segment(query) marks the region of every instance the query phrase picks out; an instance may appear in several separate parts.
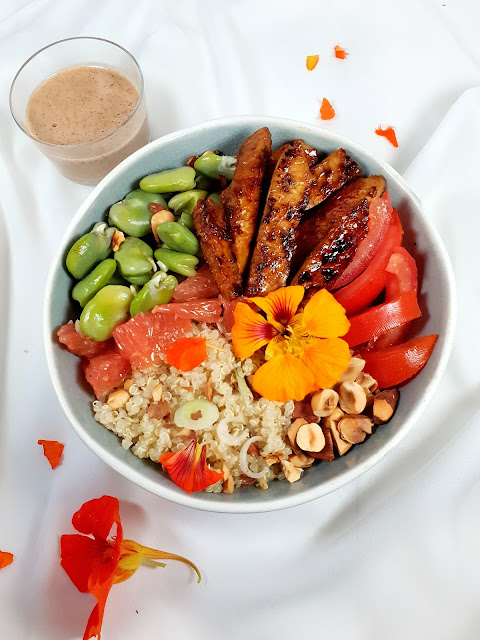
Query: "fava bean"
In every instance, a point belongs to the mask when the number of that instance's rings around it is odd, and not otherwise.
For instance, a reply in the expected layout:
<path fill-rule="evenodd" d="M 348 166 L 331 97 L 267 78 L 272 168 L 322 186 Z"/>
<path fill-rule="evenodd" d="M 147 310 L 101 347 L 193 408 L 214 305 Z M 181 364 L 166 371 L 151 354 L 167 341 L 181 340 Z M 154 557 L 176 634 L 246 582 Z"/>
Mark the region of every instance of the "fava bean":
<path fill-rule="evenodd" d="M 175 215 L 179 215 L 184 212 L 190 214 L 192 214 L 194 208 L 199 198 L 206 199 L 208 195 L 207 191 L 196 189 L 185 192 L 179 193 L 169 200 L 168 207 L 174 211 Z"/>
<path fill-rule="evenodd" d="M 115 254 L 115 260 L 117 261 L 120 274 L 123 277 L 130 283 L 136 285 L 144 285 L 151 277 L 154 271 L 155 267 L 153 260 L 153 251 L 151 247 L 139 238 L 129 237 L 121 244 L 119 249 Z"/>
<path fill-rule="evenodd" d="M 196 185 L 196 189 L 200 190 L 204 190 L 210 192 L 217 190 L 219 184 L 218 180 L 215 180 L 207 177 L 200 173 L 197 173 L 195 181 Z"/>
<path fill-rule="evenodd" d="M 85 306 L 80 317 L 80 332 L 95 341 L 103 341 L 112 337 L 113 330 L 128 319 L 129 309 L 134 296 L 130 288 L 118 285 L 107 285 L 100 290 Z"/>
<path fill-rule="evenodd" d="M 192 214 L 183 212 L 180 216 L 177 222 L 183 226 L 184 226 L 192 231 L 194 231 L 194 227 L 193 216 Z"/>
<path fill-rule="evenodd" d="M 150 194 L 140 189 L 131 192 L 121 201 L 115 204 L 110 208 L 109 215 L 109 223 L 122 231 L 129 236 L 140 238 L 148 234 L 151 230 L 151 218 L 153 213 L 149 206 L 151 202 L 167 208 L 166 200 L 159 194 Z"/>
<path fill-rule="evenodd" d="M 146 192 L 157 193 L 163 193 L 193 190 L 195 186 L 195 169 L 185 166 L 180 168 L 164 171 L 144 177 L 140 182 L 140 188 Z"/>
<path fill-rule="evenodd" d="M 99 263 L 108 258 L 112 251 L 111 244 L 115 229 L 111 227 L 108 227 L 106 223 L 97 223 L 90 232 L 83 236 L 73 244 L 66 257 L 66 266 L 68 270 L 75 279 L 80 280 L 84 278 Z"/>
<path fill-rule="evenodd" d="M 117 262 L 113 259 L 106 259 L 96 266 L 93 271 L 75 285 L 72 292 L 72 298 L 77 301 L 83 307 L 95 296 L 98 291 L 108 284 L 116 270 Z"/>
<path fill-rule="evenodd" d="M 172 275 L 167 275 L 160 271 L 151 278 L 136 295 L 132 301 L 130 307 L 130 314 L 132 317 L 139 313 L 145 313 L 150 312 L 157 305 L 167 304 L 171 299 L 178 284 L 177 279 Z"/>
<path fill-rule="evenodd" d="M 176 222 L 165 222 L 157 227 L 157 233 L 160 239 L 168 248 L 182 253 L 195 254 L 199 249 L 199 244 L 195 235 L 186 227 Z"/>
<path fill-rule="evenodd" d="M 180 253 L 164 247 L 160 247 L 154 253 L 155 259 L 161 263 L 160 268 L 164 265 L 166 269 L 185 276 L 192 276 L 196 273 L 195 268 L 198 264 L 199 260 L 196 256 L 186 253 Z"/>
<path fill-rule="evenodd" d="M 218 193 L 211 193 L 208 198 L 209 199 L 210 199 L 218 206 L 222 206 L 222 202 L 221 201 Z"/>
<path fill-rule="evenodd" d="M 129 286 L 129 284 L 120 274 L 118 270 L 118 265 L 116 262 L 117 268 L 117 269 L 113 275 L 108 283 L 110 285 L 116 285 Z"/>
<path fill-rule="evenodd" d="M 195 161 L 194 166 L 195 170 L 209 178 L 218 179 L 222 174 L 227 180 L 232 180 L 234 175 L 237 160 L 236 157 L 230 156 L 224 156 L 218 155 L 210 151 L 207 151 Z"/>

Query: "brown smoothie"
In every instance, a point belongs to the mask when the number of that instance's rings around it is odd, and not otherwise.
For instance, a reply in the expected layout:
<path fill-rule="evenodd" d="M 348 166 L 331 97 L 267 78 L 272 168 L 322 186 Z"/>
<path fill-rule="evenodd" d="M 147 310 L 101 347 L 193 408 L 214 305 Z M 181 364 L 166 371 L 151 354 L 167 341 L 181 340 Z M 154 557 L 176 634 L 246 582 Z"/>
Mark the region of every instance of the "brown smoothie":
<path fill-rule="evenodd" d="M 53 147 L 42 145 L 42 149 L 66 176 L 79 182 L 94 185 L 122 160 L 149 141 L 149 131 L 144 100 L 138 105 L 139 95 L 137 89 L 125 76 L 108 68 L 97 66 L 75 66 L 63 70 L 47 78 L 33 92 L 26 107 L 26 124 L 31 135 L 41 143 L 47 143 Z"/>

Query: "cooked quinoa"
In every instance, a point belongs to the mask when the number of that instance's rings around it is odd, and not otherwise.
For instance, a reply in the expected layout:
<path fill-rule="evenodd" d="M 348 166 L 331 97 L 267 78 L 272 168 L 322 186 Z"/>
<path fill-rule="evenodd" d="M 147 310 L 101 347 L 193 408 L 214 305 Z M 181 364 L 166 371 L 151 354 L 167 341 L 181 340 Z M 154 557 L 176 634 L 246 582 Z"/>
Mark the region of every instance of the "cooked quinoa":
<path fill-rule="evenodd" d="M 283 404 L 271 402 L 263 398 L 255 399 L 241 394 L 237 381 L 239 375 L 246 378 L 254 373 L 261 363 L 253 358 L 240 360 L 234 356 L 231 341 L 217 329 L 205 324 L 195 325 L 191 335 L 205 337 L 208 343 L 207 358 L 201 365 L 190 371 L 182 372 L 166 363 L 154 366 L 147 370 L 134 372 L 128 390 L 130 397 L 124 408 L 113 410 L 104 402 L 94 401 L 93 406 L 95 419 L 122 439 L 122 446 L 141 458 L 149 458 L 156 463 L 162 453 L 180 451 L 192 438 L 193 433 L 172 423 L 175 413 L 179 407 L 192 400 L 207 397 L 207 382 L 213 395 L 210 399 L 219 409 L 219 419 L 212 427 L 195 431 L 198 443 L 206 446 L 208 465 L 222 472 L 226 467 L 233 477 L 235 487 L 240 487 L 247 481 L 239 463 L 239 455 L 242 444 L 251 437 L 258 436 L 263 439 L 256 442 L 260 456 L 247 455 L 248 468 L 255 473 L 264 471 L 264 475 L 256 481 L 264 489 L 270 479 L 284 476 L 274 467 L 269 467 L 265 460 L 268 455 L 275 454 L 280 458 L 286 459 L 292 452 L 286 437 L 286 431 L 291 422 L 294 406 L 292 401 Z M 162 419 L 150 417 L 146 411 L 154 402 L 152 395 L 159 383 L 163 384 L 162 401 L 169 403 L 169 415 Z M 217 432 L 217 426 L 222 420 L 226 420 L 229 433 L 241 442 L 236 446 L 231 446 L 222 441 Z M 214 492 L 222 492 L 222 480 L 206 490 Z"/>

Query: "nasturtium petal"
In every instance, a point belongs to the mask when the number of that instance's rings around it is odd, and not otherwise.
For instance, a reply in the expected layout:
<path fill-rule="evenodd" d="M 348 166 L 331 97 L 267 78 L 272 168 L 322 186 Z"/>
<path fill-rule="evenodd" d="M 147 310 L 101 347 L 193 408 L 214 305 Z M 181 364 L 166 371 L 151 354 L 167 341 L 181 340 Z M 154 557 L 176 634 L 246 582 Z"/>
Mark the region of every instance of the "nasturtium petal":
<path fill-rule="evenodd" d="M 278 332 L 262 315 L 256 312 L 246 303 L 239 302 L 236 307 L 234 313 L 234 318 L 235 322 L 231 332 L 233 344 L 236 356 L 240 358 L 245 358 L 249 357 L 256 351 L 268 343 Z"/>
<path fill-rule="evenodd" d="M 119 499 L 105 495 L 100 498 L 91 500 L 83 504 L 81 508 L 72 516 L 72 523 L 75 529 L 81 533 L 105 540 L 108 538 L 114 524 L 118 525 L 116 535 L 120 540 L 121 544 L 122 532 L 119 511 Z"/>
<path fill-rule="evenodd" d="M 311 371 L 315 381 L 315 389 L 326 389 L 331 387 L 339 381 L 342 374 L 347 367 L 350 361 L 349 345 L 343 340 L 339 338 L 329 338 L 327 339 L 315 339 L 310 341 L 305 345 L 302 358 L 301 359 L 305 366 Z"/>
<path fill-rule="evenodd" d="M 253 378 L 253 387 L 259 394 L 268 400 L 281 402 L 283 403 L 292 400 L 301 400 L 309 393 L 315 389 L 315 381 L 313 373 L 310 370 L 300 359 L 288 353 L 281 355 L 277 355 L 270 359 L 257 370 Z"/>
<path fill-rule="evenodd" d="M 306 305 L 303 314 L 303 325 L 306 333 L 311 336 L 322 338 L 335 338 L 340 337 L 346 334 L 350 327 L 350 323 L 347 319 L 345 309 L 337 302 L 332 294 L 325 289 L 323 289 L 314 294 Z"/>
<path fill-rule="evenodd" d="M 280 324 L 284 327 L 287 327 L 295 314 L 304 296 L 305 290 L 302 286 L 291 286 L 280 288 L 264 297 L 258 297 L 250 298 L 250 301 L 254 302 L 260 309 L 266 313 L 268 319 Z"/>
<path fill-rule="evenodd" d="M 14 557 L 12 553 L 3 551 L 0 551 L 0 569 L 2 569 L 8 566 L 13 563 L 14 559 Z"/>

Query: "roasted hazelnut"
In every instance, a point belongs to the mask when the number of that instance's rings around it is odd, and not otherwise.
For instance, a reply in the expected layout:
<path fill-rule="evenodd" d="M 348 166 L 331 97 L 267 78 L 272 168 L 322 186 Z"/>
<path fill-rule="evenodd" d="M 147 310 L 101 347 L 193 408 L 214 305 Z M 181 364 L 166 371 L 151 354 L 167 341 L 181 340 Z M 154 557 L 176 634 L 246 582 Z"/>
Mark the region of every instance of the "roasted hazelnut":
<path fill-rule="evenodd" d="M 319 452 L 325 447 L 325 439 L 321 427 L 315 423 L 306 423 L 308 424 L 301 425 L 296 436 L 296 442 L 299 448 L 304 451 Z"/>
<path fill-rule="evenodd" d="M 343 373 L 340 379 L 340 382 L 353 382 L 358 376 L 362 371 L 365 365 L 365 361 L 361 358 L 357 357 L 352 357 L 347 368 Z"/>
<path fill-rule="evenodd" d="M 340 385 L 338 393 L 339 393 L 339 403 L 342 410 L 349 414 L 360 414 L 365 409 L 366 403 L 366 394 L 362 387 L 357 382 L 345 382 Z"/>
<path fill-rule="evenodd" d="M 315 392 L 311 399 L 311 407 L 315 416 L 322 417 L 330 416 L 337 407 L 339 400 L 339 396 L 337 392 L 332 389 L 326 389 Z"/>

